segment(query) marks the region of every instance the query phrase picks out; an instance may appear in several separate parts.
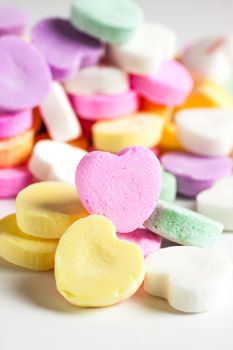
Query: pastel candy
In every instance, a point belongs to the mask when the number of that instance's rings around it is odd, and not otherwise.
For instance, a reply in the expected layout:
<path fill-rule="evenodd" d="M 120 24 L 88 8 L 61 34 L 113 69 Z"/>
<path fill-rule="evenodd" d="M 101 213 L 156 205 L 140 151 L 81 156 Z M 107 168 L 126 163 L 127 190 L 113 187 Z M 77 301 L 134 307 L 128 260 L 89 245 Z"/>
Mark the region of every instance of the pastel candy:
<path fill-rule="evenodd" d="M 63 80 L 73 76 L 80 68 L 91 65 L 95 65 L 103 54 L 103 47 L 99 41 L 81 32 L 73 27 L 68 20 L 60 18 L 49 18 L 39 22 L 32 28 L 32 41 L 37 48 L 41 51 L 47 61 L 52 73 L 53 79 L 58 80 Z"/>
<path fill-rule="evenodd" d="M 154 296 L 165 298 L 174 309 L 185 312 L 194 313 L 206 311 L 223 304 L 226 300 L 229 294 L 230 288 L 232 281 L 232 263 L 229 257 L 220 251 L 203 249 L 195 247 L 168 247 L 150 255 L 146 260 L 146 272 L 144 284 L 145 291 Z"/>
<path fill-rule="evenodd" d="M 21 133 L 14 137 L 0 140 L 0 168 L 5 167 L 13 167 L 21 164 L 25 162 L 29 157 L 32 151 L 34 144 L 34 136 L 35 132 L 34 128 L 33 128 Z"/>
<path fill-rule="evenodd" d="M 150 217 L 144 224 L 146 228 L 164 238 L 182 245 L 186 245 L 195 246 L 203 248 L 213 248 L 216 244 L 223 230 L 223 224 L 208 218 L 193 211 L 161 200 Z"/>
<path fill-rule="evenodd" d="M 77 95 L 69 94 L 71 102 L 78 116 L 79 115 L 85 119 L 90 120 L 111 119 L 120 117 L 136 111 L 138 107 L 138 98 L 137 93 L 133 90 L 128 90 L 125 92 L 120 94 L 110 95 L 97 94 L 89 95 Z"/>
<path fill-rule="evenodd" d="M 0 255 L 2 258 L 15 265 L 29 269 L 39 271 L 44 271 L 48 270 L 53 269 L 54 265 L 54 261 L 55 253 L 57 247 L 58 241 L 56 240 L 49 240 L 36 238 L 25 234 L 18 227 L 16 221 L 16 214 L 7 216 L 0 221 Z"/>
<path fill-rule="evenodd" d="M 224 230 L 233 230 L 233 177 L 229 177 L 216 182 L 213 187 L 207 190 L 200 193 L 197 197 L 197 208 L 198 212 L 220 222 L 224 225 Z"/>
<path fill-rule="evenodd" d="M 26 10 L 21 7 L 5 5 L 1 5 L 0 8 L 0 36 L 7 35 L 22 35 L 27 26 L 30 19 L 30 15 L 29 14 Z"/>
<path fill-rule="evenodd" d="M 88 212 L 103 215 L 110 219 L 114 224 L 118 232 L 124 233 L 133 231 L 139 227 L 149 216 L 155 207 L 161 190 L 161 178 L 160 165 L 158 160 L 151 150 L 141 147 L 131 147 L 123 150 L 116 155 L 104 152 L 91 152 L 82 159 L 77 168 L 76 175 L 76 185 L 81 201 Z M 140 172 L 135 170 L 140 168 Z"/>
<path fill-rule="evenodd" d="M 163 156 L 160 159 L 161 163 L 165 169 L 174 175 L 177 179 L 178 191 L 179 194 L 189 197 L 195 197 L 200 192 L 212 186 L 214 182 L 222 178 L 231 174 L 233 167 L 233 163 L 231 159 L 227 157 L 202 157 L 189 154 L 174 152 L 163 154 Z"/>
<path fill-rule="evenodd" d="M 171 202 L 175 201 L 176 197 L 177 189 L 177 181 L 175 176 L 168 172 L 163 170 L 162 173 L 162 187 L 160 195 L 160 200 L 165 200 L 163 201 Z"/>
<path fill-rule="evenodd" d="M 174 108 L 172 107 L 158 105 L 151 102 L 143 98 L 141 98 L 140 101 L 140 110 L 143 111 L 147 111 L 152 112 L 158 115 L 162 118 L 164 119 L 165 125 L 171 121 L 174 110 Z"/>
<path fill-rule="evenodd" d="M 59 182 L 42 182 L 30 185 L 19 193 L 16 199 L 16 208 L 17 224 L 20 229 L 27 234 L 36 237 L 50 239 L 55 239 L 60 238 L 67 228 L 76 220 L 87 215 L 87 214 L 78 197 L 75 186 L 67 183 Z"/>
<path fill-rule="evenodd" d="M 194 109 L 189 109 L 180 111 L 176 114 L 176 118 L 178 138 L 183 147 L 187 150 L 199 155 L 210 156 L 221 156 L 230 154 L 233 147 L 233 112 L 221 109 L 207 108 L 198 108 Z"/>
<path fill-rule="evenodd" d="M 68 80 L 63 83 L 66 91 L 71 94 L 76 95 L 92 95 L 96 94 L 109 95 L 121 94 L 129 90 L 129 82 L 127 74 L 119 69 L 114 67 L 108 66 L 97 66 L 85 68 L 81 70 L 72 78 Z"/>
<path fill-rule="evenodd" d="M 193 90 L 185 102 L 180 108 L 200 108 L 204 107 L 211 108 L 220 108 L 224 109 L 233 110 L 233 98 L 227 89 L 215 82 L 208 79 L 203 79 L 197 82 Z"/>
<path fill-rule="evenodd" d="M 10 168 L 0 169 L 0 198 L 8 198 L 15 197 L 18 193 L 20 191 L 25 187 L 32 183 L 32 176 L 31 174 L 25 165 L 24 165 L 12 168 Z"/>
<path fill-rule="evenodd" d="M 176 44 L 177 40 L 174 32 L 165 26 L 156 23 L 146 22 L 141 28 L 137 30 L 133 37 L 125 43 L 120 45 L 109 45 L 108 50 L 108 54 L 111 61 L 127 72 L 135 74 L 144 75 L 152 73 L 159 69 L 163 61 L 171 60 L 175 56 L 176 50 Z"/>
<path fill-rule="evenodd" d="M 230 60 L 224 47 L 224 42 L 223 38 L 217 37 L 213 37 L 211 38 L 205 38 L 193 43 L 183 54 L 181 58 L 183 63 L 192 73 L 197 79 L 208 77 L 213 80 L 220 83 L 224 83 L 229 77 L 232 69 Z"/>
<path fill-rule="evenodd" d="M 33 126 L 33 115 L 31 109 L 26 109 L 28 110 L 23 110 L 18 112 L 12 113 L 0 113 L 0 138 L 8 138 L 13 137 L 20 133 L 29 129 Z"/>
<path fill-rule="evenodd" d="M 146 113 L 140 112 L 142 113 L 136 113 L 126 117 L 110 121 L 101 121 L 93 125 L 92 129 L 93 135 L 93 143 L 95 148 L 101 150 L 115 153 L 126 147 L 135 146 L 153 147 L 159 144 L 161 138 L 163 126 L 163 121 L 160 117 L 153 113 L 146 112 Z"/>
<path fill-rule="evenodd" d="M 87 0 L 85 1 L 75 0 L 72 5 L 71 12 L 71 23 L 82 31 L 109 43 L 120 43 L 127 42 L 133 35 L 138 28 L 142 25 L 143 19 L 143 15 L 141 9 L 133 2 L 129 0 L 98 0 L 98 3 L 94 0 Z"/>
<path fill-rule="evenodd" d="M 133 88 L 143 97 L 150 101 L 160 105 L 173 106 L 177 106 L 181 105 L 192 90 L 193 86 L 193 82 L 190 75 L 183 65 L 173 60 L 164 62 L 158 71 L 146 76 L 133 75 L 131 80 Z"/>
<path fill-rule="evenodd" d="M 136 244 L 117 239 L 115 228 L 111 221 L 102 216 L 92 215 L 86 218 L 78 220 L 71 226 L 67 230 L 59 242 L 55 260 L 55 276 L 57 288 L 67 301 L 81 307 L 101 307 L 115 304 L 128 298 L 135 293 L 143 281 L 145 272 L 144 261 L 140 248 Z"/>
<path fill-rule="evenodd" d="M 37 142 L 35 146 L 31 157 L 28 164 L 30 171 L 35 177 L 37 179 L 43 181 L 62 181 L 67 182 L 73 184 L 75 183 L 75 173 L 77 166 L 82 158 L 88 153 L 85 150 L 60 142 L 49 140 L 42 140 Z"/>
<path fill-rule="evenodd" d="M 148 230 L 147 229 L 139 228 L 132 232 L 126 233 L 117 233 L 118 240 L 119 239 L 120 239 L 128 241 L 137 244 L 141 249 L 145 259 L 148 255 L 160 249 L 162 240 L 159 236 L 152 233 Z"/>
<path fill-rule="evenodd" d="M 0 39 L 0 49 L 1 53 L 0 60 L 0 109 L 7 111 L 16 111 L 34 107 L 44 100 L 49 91 L 51 79 L 48 67 L 44 59 L 38 50 L 32 44 L 24 42 L 22 39 L 11 36 L 5 36 Z"/>
<path fill-rule="evenodd" d="M 183 148 L 180 143 L 177 136 L 177 127 L 174 121 L 172 121 L 165 124 L 162 135 L 161 140 L 159 145 L 163 152 L 164 151 L 181 151 L 184 149 Z"/>
<path fill-rule="evenodd" d="M 81 135 L 81 129 L 77 118 L 66 94 L 62 86 L 57 82 L 53 82 L 48 96 L 40 105 L 41 114 L 44 122 L 52 139 L 60 141 L 68 141 L 73 140 L 77 138 Z"/>

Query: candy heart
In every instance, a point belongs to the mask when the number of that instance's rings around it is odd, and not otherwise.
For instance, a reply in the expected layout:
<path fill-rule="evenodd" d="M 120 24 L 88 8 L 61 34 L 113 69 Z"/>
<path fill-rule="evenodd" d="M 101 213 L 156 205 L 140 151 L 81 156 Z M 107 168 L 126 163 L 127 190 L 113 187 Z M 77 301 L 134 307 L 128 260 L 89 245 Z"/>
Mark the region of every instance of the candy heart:
<path fill-rule="evenodd" d="M 178 186 L 178 193 L 185 196 L 190 197 L 195 197 L 200 192 L 212 186 L 214 182 L 223 177 L 228 176 L 231 174 L 233 167 L 233 163 L 231 158 L 227 157 L 203 157 L 185 153 L 171 152 L 163 155 L 160 159 L 161 163 L 166 170 L 170 172 L 176 177 Z"/>
<path fill-rule="evenodd" d="M 211 108 L 193 108 L 195 109 L 190 109 L 179 111 L 176 115 L 177 128 L 178 138 L 183 147 L 189 151 L 200 155 L 209 156 L 218 156 L 231 154 L 230 153 L 233 147 L 233 112 L 227 110 Z"/>
<path fill-rule="evenodd" d="M 181 59 L 183 63 L 194 75 L 198 79 L 205 77 L 208 77 L 220 83 L 224 83 L 229 77 L 232 69 L 230 60 L 228 56 L 227 51 L 224 46 L 224 38 L 216 37 L 212 38 L 206 38 L 198 41 L 192 44 L 183 54 Z"/>
<path fill-rule="evenodd" d="M 0 39 L 0 87 L 1 85 L 0 94 L 0 109 L 7 111 L 16 111 L 34 107 L 44 100 L 50 90 L 51 76 L 48 67 L 44 59 L 38 50 L 31 44 L 25 42 L 19 38 L 12 36 L 5 36 Z"/>
<path fill-rule="evenodd" d="M 114 67 L 108 66 L 97 66 L 93 67 L 85 68 L 78 72 L 72 79 L 68 80 L 63 83 L 66 91 L 71 94 L 78 95 L 89 95 L 98 94 L 109 95 L 120 94 L 125 92 L 129 90 L 129 82 L 127 74 L 119 69 Z"/>
<path fill-rule="evenodd" d="M 34 176 L 39 180 L 44 181 L 61 181 L 68 182 L 74 185 L 75 177 L 75 173 L 77 166 L 82 158 L 88 153 L 82 149 L 60 142 L 48 140 L 43 140 L 38 142 L 37 142 L 33 150 L 33 152 L 28 164 L 29 169 Z"/>
<path fill-rule="evenodd" d="M 140 8 L 131 0 L 97 0 L 88 0 L 82 1 L 78 0 L 74 0 L 71 9 L 71 23 L 78 28 L 79 28 L 84 32 L 94 36 L 105 42 L 112 43 L 118 43 L 127 42 L 141 25 L 143 20 L 143 14 Z"/>
<path fill-rule="evenodd" d="M 76 184 L 82 203 L 89 213 L 100 214 L 105 216 L 111 220 L 115 225 L 118 232 L 124 233 L 133 231 L 139 227 L 152 212 L 156 205 L 160 193 L 161 185 L 161 174 L 159 162 L 153 152 L 148 149 L 141 147 L 131 147 L 123 150 L 116 155 L 104 152 L 91 152 L 82 159 L 77 168 L 76 175 Z"/>
<path fill-rule="evenodd" d="M 163 170 L 162 173 L 162 187 L 160 195 L 160 200 L 164 200 L 170 202 L 171 202 L 175 201 L 176 197 L 177 189 L 177 181 L 175 176 L 170 173 Z"/>
<path fill-rule="evenodd" d="M 0 198 L 8 198 L 15 197 L 18 193 L 20 191 L 25 187 L 32 183 L 32 175 L 28 169 L 25 165 L 21 166 L 23 165 L 12 168 L 6 168 L 0 169 Z"/>
<path fill-rule="evenodd" d="M 54 259 L 56 248 L 57 248 L 58 240 L 41 239 L 37 238 L 27 235 L 20 230 L 17 225 L 16 220 L 16 214 L 7 216 L 0 221 L 0 256 L 9 262 L 18 266 L 38 271 L 44 271 L 48 270 L 53 269 L 54 265 Z"/>
<path fill-rule="evenodd" d="M 128 298 L 135 293 L 141 284 L 144 278 L 144 260 L 140 248 L 136 245 L 132 243 L 117 239 L 114 225 L 106 217 L 95 215 L 91 215 L 84 219 L 76 221 L 64 234 L 60 241 L 56 252 L 55 261 L 55 274 L 57 289 L 67 300 L 73 304 L 83 307 L 101 307 L 115 304 Z"/>
<path fill-rule="evenodd" d="M 229 257 L 221 252 L 193 247 L 169 247 L 152 254 L 146 260 L 146 274 L 144 284 L 145 291 L 155 296 L 165 298 L 171 306 L 178 310 L 185 312 L 203 312 L 220 305 L 225 301 L 230 289 L 232 278 L 232 272 L 233 268 L 232 263 Z"/>
<path fill-rule="evenodd" d="M 160 200 L 151 216 L 145 221 L 144 226 L 151 231 L 168 240 L 178 243 L 178 244 L 194 246 L 205 248 L 213 248 L 216 244 L 223 230 L 223 225 L 216 221 L 195 212 L 172 203 L 167 202 Z"/>
<path fill-rule="evenodd" d="M 26 130 L 31 128 L 33 125 L 33 115 L 31 109 L 28 109 L 13 113 L 0 113 L 0 139 L 3 138 L 8 138 L 16 136 L 22 132 L 26 131 Z"/>
<path fill-rule="evenodd" d="M 124 44 L 118 45 L 109 45 L 108 50 L 108 54 L 111 61 L 119 66 L 120 68 L 129 73 L 146 75 L 147 74 L 154 73 L 160 66 L 162 62 L 173 58 L 176 52 L 176 36 L 174 32 L 168 28 L 162 25 L 148 22 L 143 25 L 135 34 L 131 39 Z"/>
<path fill-rule="evenodd" d="M 3 5 L 5 6 L 0 6 L 0 36 L 5 35 L 22 35 L 27 26 L 30 19 L 30 16 L 28 12 L 24 9 L 20 7 L 15 6 Z"/>
<path fill-rule="evenodd" d="M 82 67 L 96 64 L 99 60 L 103 53 L 103 46 L 99 41 L 81 32 L 73 27 L 66 19 L 58 18 L 51 18 L 43 20 L 36 24 L 32 30 L 32 42 L 34 43 L 44 56 L 50 68 L 54 79 L 57 80 L 63 80 L 72 76 Z"/>
<path fill-rule="evenodd" d="M 220 222 L 224 225 L 224 230 L 233 230 L 233 177 L 229 177 L 221 180 L 215 183 L 213 187 L 207 190 L 200 193 L 197 197 L 197 209 L 200 213 L 216 220 Z"/>

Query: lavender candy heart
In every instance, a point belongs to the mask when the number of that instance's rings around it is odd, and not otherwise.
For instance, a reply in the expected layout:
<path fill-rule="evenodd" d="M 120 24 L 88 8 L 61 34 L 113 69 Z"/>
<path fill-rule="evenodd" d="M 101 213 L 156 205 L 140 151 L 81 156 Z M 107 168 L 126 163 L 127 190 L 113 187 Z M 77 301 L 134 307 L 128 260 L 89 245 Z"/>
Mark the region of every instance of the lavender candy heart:
<path fill-rule="evenodd" d="M 203 157 L 190 154 L 181 153 L 177 152 L 171 152 L 163 155 L 160 159 L 161 163 L 165 169 L 174 175 L 177 179 L 177 189 L 179 194 L 191 198 L 195 198 L 198 193 L 202 191 L 211 187 L 213 183 L 223 177 L 229 176 L 231 174 L 233 165 L 232 160 L 228 157 Z"/>
<path fill-rule="evenodd" d="M 75 29 L 67 20 L 59 18 L 52 18 L 41 21 L 35 25 L 32 31 L 32 41 L 42 53 L 47 61 L 51 70 L 54 80 L 64 80 L 73 76 L 80 68 L 88 66 L 95 65 L 100 59 L 104 52 L 104 48 L 100 41 L 89 36 Z"/>
<path fill-rule="evenodd" d="M 34 107 L 41 103 L 46 97 L 50 89 L 51 83 L 51 75 L 47 64 L 40 52 L 32 44 L 25 42 L 21 39 L 15 36 L 5 36 L 0 38 L 0 110 L 5 111 L 17 111 Z"/>
<path fill-rule="evenodd" d="M 20 7 L 15 6 L 3 5 L 4 6 L 0 6 L 0 36 L 7 35 L 22 35 L 26 28 L 30 20 L 30 14 L 24 9 Z"/>

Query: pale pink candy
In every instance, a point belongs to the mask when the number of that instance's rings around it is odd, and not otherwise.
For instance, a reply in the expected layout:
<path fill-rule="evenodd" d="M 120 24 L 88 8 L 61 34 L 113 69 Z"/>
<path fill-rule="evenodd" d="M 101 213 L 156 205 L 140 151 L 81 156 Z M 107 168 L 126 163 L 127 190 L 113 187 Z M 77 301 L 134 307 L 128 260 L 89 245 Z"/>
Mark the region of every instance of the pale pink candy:
<path fill-rule="evenodd" d="M 25 187 L 32 183 L 32 176 L 26 166 L 19 166 L 12 168 L 0 169 L 0 198 L 8 198 L 15 197 L 18 193 L 20 191 Z"/>
<path fill-rule="evenodd" d="M 98 151 L 89 153 L 82 159 L 77 168 L 76 175 L 76 183 L 78 192 L 82 203 L 89 213 L 104 215 L 114 223 L 117 231 L 123 233 L 133 231 L 142 225 L 146 219 L 150 216 L 156 206 L 160 194 L 161 186 L 161 170 L 159 161 L 152 151 L 143 147 L 129 147 L 116 154 Z"/>
<path fill-rule="evenodd" d="M 142 228 L 141 229 L 139 228 L 132 232 L 128 233 L 117 233 L 118 238 L 120 239 L 129 241 L 139 245 L 145 258 L 151 253 L 155 252 L 160 249 L 162 240 L 163 239 L 159 236 L 146 229 Z"/>

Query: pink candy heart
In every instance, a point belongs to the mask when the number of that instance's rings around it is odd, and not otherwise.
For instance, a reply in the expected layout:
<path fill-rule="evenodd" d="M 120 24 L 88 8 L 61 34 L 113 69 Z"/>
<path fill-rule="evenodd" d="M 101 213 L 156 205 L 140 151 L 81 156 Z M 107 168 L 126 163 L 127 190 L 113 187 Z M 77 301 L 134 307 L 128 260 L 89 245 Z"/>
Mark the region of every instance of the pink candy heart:
<path fill-rule="evenodd" d="M 77 167 L 76 176 L 76 185 L 82 203 L 88 212 L 91 213 L 103 215 L 110 219 L 115 225 L 117 231 L 122 233 L 134 231 L 137 228 L 148 218 L 156 206 L 159 196 L 161 188 L 161 175 L 160 164 L 157 158 L 152 151 L 143 147 L 129 147 L 115 155 L 110 153 L 96 151 L 90 153 L 83 158 Z"/>

